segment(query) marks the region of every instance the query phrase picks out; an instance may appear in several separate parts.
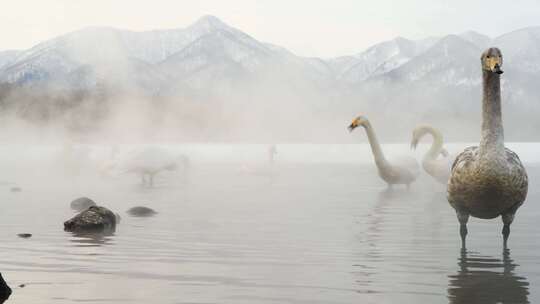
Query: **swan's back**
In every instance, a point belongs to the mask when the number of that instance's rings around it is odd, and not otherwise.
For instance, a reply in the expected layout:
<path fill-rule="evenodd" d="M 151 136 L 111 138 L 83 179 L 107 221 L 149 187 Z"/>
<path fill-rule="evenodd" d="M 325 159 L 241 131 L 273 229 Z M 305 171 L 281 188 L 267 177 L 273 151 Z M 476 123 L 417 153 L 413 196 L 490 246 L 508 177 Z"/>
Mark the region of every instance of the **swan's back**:
<path fill-rule="evenodd" d="M 155 172 L 169 168 L 173 168 L 177 165 L 177 161 L 172 154 L 165 150 L 157 147 L 149 147 L 134 151 L 125 158 L 122 164 L 123 168 L 129 172 L 140 173 L 146 173 Z"/>
<path fill-rule="evenodd" d="M 417 160 L 413 157 L 407 156 L 401 156 L 397 158 L 393 162 L 392 160 L 392 164 L 396 166 L 404 169 L 408 171 L 413 175 L 411 176 L 417 177 L 420 173 L 420 167 Z"/>
<path fill-rule="evenodd" d="M 379 174 L 383 180 L 390 184 L 409 184 L 416 180 L 420 172 L 420 167 L 416 159 L 412 157 L 405 156 L 401 156 L 390 161 L 390 168 L 379 168 Z"/>
<path fill-rule="evenodd" d="M 434 160 L 428 158 L 424 158 L 422 162 L 422 166 L 426 172 L 436 180 L 441 183 L 446 185 L 450 176 L 451 170 L 452 165 L 456 158 L 454 154 L 453 156 L 440 157 Z"/>

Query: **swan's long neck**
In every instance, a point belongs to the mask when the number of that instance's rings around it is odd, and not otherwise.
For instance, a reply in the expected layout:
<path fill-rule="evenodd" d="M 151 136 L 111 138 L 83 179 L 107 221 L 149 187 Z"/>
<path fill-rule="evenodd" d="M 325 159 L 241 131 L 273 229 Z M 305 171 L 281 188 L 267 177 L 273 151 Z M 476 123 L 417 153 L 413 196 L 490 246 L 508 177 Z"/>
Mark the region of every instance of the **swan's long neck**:
<path fill-rule="evenodd" d="M 373 128 L 369 122 L 365 122 L 363 125 L 366 131 L 371 148 L 374 159 L 377 166 L 380 169 L 387 167 L 388 163 L 382 151 L 382 149 L 379 143 Z"/>
<path fill-rule="evenodd" d="M 500 76 L 501 75 L 484 70 L 483 73 L 483 89 L 482 112 L 482 136 L 479 151 L 481 156 L 491 155 L 500 153 L 504 153 L 504 133 L 502 121 L 500 86 Z"/>
<path fill-rule="evenodd" d="M 426 154 L 424 158 L 425 159 L 433 160 L 437 159 L 440 154 L 442 149 L 443 149 L 443 137 L 441 133 L 437 130 L 431 127 L 425 127 L 426 132 L 432 135 L 433 139 L 433 142 L 430 148 Z"/>

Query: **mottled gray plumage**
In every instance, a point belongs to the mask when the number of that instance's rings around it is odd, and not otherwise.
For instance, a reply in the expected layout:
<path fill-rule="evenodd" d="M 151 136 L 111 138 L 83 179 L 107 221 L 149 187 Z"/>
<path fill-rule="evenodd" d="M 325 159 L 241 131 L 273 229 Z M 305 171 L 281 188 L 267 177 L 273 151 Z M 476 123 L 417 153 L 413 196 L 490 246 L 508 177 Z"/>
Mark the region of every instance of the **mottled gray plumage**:
<path fill-rule="evenodd" d="M 488 161 L 481 158 L 479 146 L 466 148 L 456 159 L 452 167 L 452 174 L 448 186 L 448 199 L 451 205 L 457 210 L 461 210 L 475 217 L 483 219 L 491 219 L 509 212 L 514 213 L 527 197 L 528 179 L 525 169 L 516 153 L 505 147 L 503 154 L 493 157 Z"/>
<path fill-rule="evenodd" d="M 460 225 L 460 231 L 464 247 L 467 230 L 466 225 L 469 215 L 484 219 L 490 219 L 501 216 L 504 224 L 503 233 L 505 247 L 510 231 L 510 225 L 513 221 L 516 210 L 522 205 L 527 195 L 528 183 L 527 173 L 517 154 L 504 147 L 504 134 L 502 122 L 500 90 L 500 79 L 502 60 L 502 56 L 498 48 L 490 48 L 482 54 L 483 85 L 482 120 L 482 137 L 479 147 L 469 147 L 458 155 L 452 167 L 451 176 L 448 183 L 447 196 L 449 203 L 456 211 Z"/>
<path fill-rule="evenodd" d="M 415 181 L 419 174 L 419 166 L 417 160 L 411 157 L 402 157 L 399 161 L 390 163 L 385 157 L 383 153 L 372 126 L 367 118 L 363 116 L 359 116 L 353 121 L 349 127 L 350 132 L 356 128 L 356 127 L 361 126 L 365 129 L 367 134 L 379 175 L 388 185 L 390 187 L 395 184 L 403 184 L 409 187 L 411 183 Z"/>

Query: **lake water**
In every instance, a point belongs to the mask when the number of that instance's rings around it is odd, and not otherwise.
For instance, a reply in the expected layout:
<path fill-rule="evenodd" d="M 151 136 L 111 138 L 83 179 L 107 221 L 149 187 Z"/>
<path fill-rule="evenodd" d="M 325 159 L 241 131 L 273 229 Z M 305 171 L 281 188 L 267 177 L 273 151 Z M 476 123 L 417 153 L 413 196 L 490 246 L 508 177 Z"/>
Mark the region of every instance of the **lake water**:
<path fill-rule="evenodd" d="M 366 145 L 323 146 L 279 145 L 275 167 L 264 166 L 265 146 L 197 145 L 169 148 L 187 152 L 193 160 L 189 174 L 167 173 L 159 175 L 153 188 L 140 186 L 138 177 L 126 174 L 104 175 L 98 173 L 96 161 L 108 153 L 106 147 L 78 147 L 68 163 L 58 147 L 39 147 L 9 146 L 0 149 L 0 271 L 14 290 L 8 303 L 355 303 L 536 303 L 540 301 L 540 227 L 539 187 L 540 169 L 535 158 L 540 146 L 533 144 L 513 145 L 526 164 L 530 178 L 528 199 L 519 211 L 512 227 L 508 251 L 502 251 L 501 220 L 469 220 L 468 251 L 462 252 L 455 213 L 445 200 L 445 187 L 433 181 L 424 173 L 409 191 L 398 187 L 390 192 L 378 177 Z M 69 207 L 70 200 L 86 195 L 121 215 L 122 219 L 113 235 L 80 236 L 63 231 L 63 222 L 75 214 Z M 134 205 L 145 205 L 159 212 L 155 217 L 134 219 L 124 212 Z M 17 233 L 33 233 L 30 239 L 17 238 Z M 405 151 L 406 146 L 396 145 L 384 148 Z M 12 186 L 21 186 L 22 192 L 10 192 Z M 453 145 L 451 150 L 458 151 L 461 145 Z"/>

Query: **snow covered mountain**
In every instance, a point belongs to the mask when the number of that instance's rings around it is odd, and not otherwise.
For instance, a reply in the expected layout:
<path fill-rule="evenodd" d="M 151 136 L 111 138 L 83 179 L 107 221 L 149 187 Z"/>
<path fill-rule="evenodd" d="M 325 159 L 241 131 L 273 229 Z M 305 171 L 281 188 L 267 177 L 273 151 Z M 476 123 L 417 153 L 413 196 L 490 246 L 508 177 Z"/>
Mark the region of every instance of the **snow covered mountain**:
<path fill-rule="evenodd" d="M 13 50 L 10 50 L 6 51 L 0 51 L 0 69 L 5 66 L 10 64 L 14 61 L 16 57 L 19 53 L 19 51 Z"/>
<path fill-rule="evenodd" d="M 450 35 L 442 38 L 430 48 L 410 60 L 406 63 L 384 74 L 394 82 L 407 83 L 421 82 L 426 83 L 433 83 L 438 86 L 449 85 L 465 85 L 467 84 L 476 85 L 480 83 L 478 63 L 479 54 L 480 50 L 476 45 L 455 35 Z"/>
<path fill-rule="evenodd" d="M 492 44 L 502 47 L 506 58 L 512 59 L 514 67 L 526 72 L 540 73 L 540 65 L 531 56 L 540 56 L 540 28 L 527 28 L 503 35 L 494 39 L 472 31 L 459 34 L 413 41 L 401 37 L 377 44 L 356 55 L 327 59 L 299 57 L 281 47 L 261 42 L 245 33 L 226 24 L 214 16 L 204 16 L 187 28 L 138 32 L 108 28 L 89 28 L 66 34 L 39 44 L 28 50 L 0 52 L 0 82 L 23 84 L 52 83 L 60 86 L 91 87 L 101 82 L 128 83 L 144 87 L 176 85 L 180 82 L 196 89 L 202 89 L 208 84 L 229 83 L 273 70 L 287 71 L 323 87 L 340 82 L 349 86 L 384 77 L 398 81 L 412 82 L 425 79 L 442 84 L 478 84 L 477 58 L 482 49 Z"/>
<path fill-rule="evenodd" d="M 23 84 L 44 84 L 67 88 L 72 87 L 90 89 L 100 83 L 111 83 L 115 85 L 125 85 L 129 84 L 138 88 L 187 85 L 195 89 L 204 89 L 206 85 L 222 82 L 226 85 L 243 77 L 252 78 L 254 73 L 266 73 L 270 70 L 289 70 L 294 69 L 296 74 L 303 72 L 306 79 L 330 77 L 313 62 L 318 61 L 325 65 L 323 61 L 298 57 L 283 48 L 260 42 L 241 31 L 227 25 L 214 16 L 204 16 L 188 28 L 158 31 L 136 32 L 107 28 L 88 28 L 67 34 L 39 44 L 28 50 L 0 54 L 0 82 Z"/>
<path fill-rule="evenodd" d="M 371 47 L 365 51 L 357 55 L 347 64 L 345 69 L 340 69 L 338 77 L 343 80 L 352 83 L 363 81 L 369 78 L 384 74 L 401 66 L 426 50 L 434 43 L 433 39 L 429 39 L 418 41 L 413 41 L 399 37 L 389 41 L 383 42 Z"/>
<path fill-rule="evenodd" d="M 324 59 L 298 56 L 282 47 L 260 41 L 212 16 L 204 16 L 186 28 L 138 32 L 102 27 L 86 28 L 45 41 L 27 50 L 13 51 L 0 51 L 0 82 L 16 86 L 93 92 L 97 88 L 106 86 L 109 90 L 138 91 L 150 96 L 186 97 L 191 100 L 236 102 L 242 108 L 258 109 L 263 115 L 278 109 L 280 105 L 304 107 L 319 113 L 365 109 L 374 109 L 385 111 L 392 105 L 429 117 L 428 113 L 471 113 L 478 104 L 471 101 L 478 98 L 481 79 L 479 58 L 482 51 L 489 46 L 501 47 L 505 59 L 503 90 L 505 102 L 516 104 L 516 109 L 525 111 L 540 108 L 537 102 L 540 90 L 536 80 L 540 77 L 540 27 L 531 27 L 515 31 L 493 38 L 471 31 L 458 34 L 415 40 L 400 37 L 377 44 L 355 55 Z"/>

